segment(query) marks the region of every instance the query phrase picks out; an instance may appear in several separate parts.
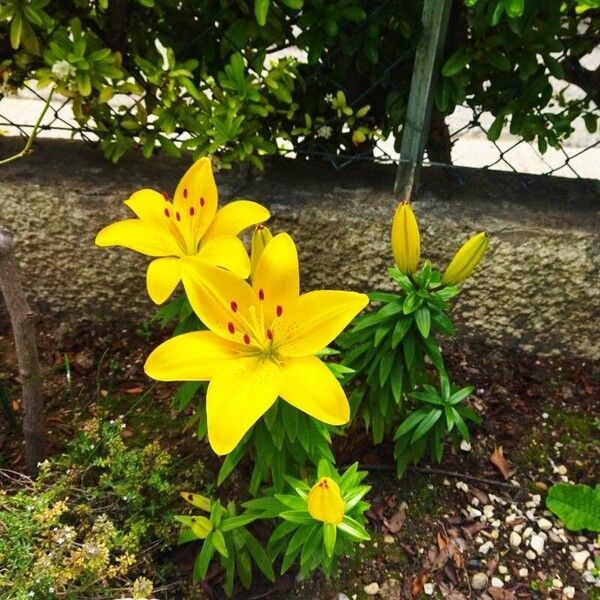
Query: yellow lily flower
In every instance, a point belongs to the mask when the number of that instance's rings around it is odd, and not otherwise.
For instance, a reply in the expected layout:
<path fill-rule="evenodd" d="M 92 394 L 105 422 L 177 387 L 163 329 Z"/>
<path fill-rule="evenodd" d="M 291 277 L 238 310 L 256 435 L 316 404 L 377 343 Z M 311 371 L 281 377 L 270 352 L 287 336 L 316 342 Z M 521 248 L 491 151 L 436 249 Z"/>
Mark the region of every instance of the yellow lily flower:
<path fill-rule="evenodd" d="M 273 237 L 269 229 L 263 225 L 257 225 L 254 232 L 251 245 L 251 255 L 250 259 L 251 265 L 251 277 L 253 276 L 260 257 L 265 247 L 271 241 Z"/>
<path fill-rule="evenodd" d="M 230 272 L 199 262 L 185 261 L 182 276 L 191 306 L 210 331 L 193 332 L 177 336 L 163 343 L 150 354 L 144 368 L 149 377 L 164 381 L 210 381 L 207 392 L 207 418 L 209 443 L 217 454 L 226 454 L 233 450 L 252 425 L 271 407 L 278 397 L 315 418 L 329 424 L 340 425 L 348 421 L 350 413 L 348 401 L 340 384 L 327 367 L 315 354 L 331 342 L 368 303 L 366 294 L 344 291 L 313 291 L 300 296 L 298 257 L 295 244 L 288 234 L 278 234 L 265 248 L 258 262 L 251 285 Z"/>
<path fill-rule="evenodd" d="M 418 270 L 420 255 L 420 237 L 418 225 L 415 216 L 409 203 L 407 202 L 401 202 L 396 211 L 393 222 L 391 236 L 391 245 L 395 261 L 400 271 L 405 274 L 411 274 Z"/>
<path fill-rule="evenodd" d="M 312 518 L 319 521 L 336 525 L 342 522 L 345 512 L 345 504 L 342 498 L 339 486 L 335 481 L 328 477 L 322 477 L 310 490 L 307 501 L 307 505 L 308 511 Z"/>
<path fill-rule="evenodd" d="M 442 283 L 448 285 L 457 285 L 466 279 L 478 265 L 489 246 L 489 240 L 486 232 L 481 232 L 472 237 L 462 245 L 453 258 L 443 274 Z"/>
<path fill-rule="evenodd" d="M 250 264 L 247 252 L 237 235 L 248 226 L 264 221 L 270 217 L 268 210 L 257 203 L 245 200 L 233 201 L 217 211 L 218 195 L 210 160 L 202 157 L 190 167 L 177 186 L 173 202 L 165 195 L 150 189 L 143 189 L 133 194 L 125 203 L 138 217 L 117 222 L 107 226 L 97 234 L 96 244 L 103 247 L 118 245 L 157 258 L 150 263 L 147 272 L 147 289 L 152 300 L 157 304 L 163 303 L 172 293 L 181 279 L 180 258 L 193 257 L 200 262 L 225 268 L 244 278 L 250 274 Z"/>

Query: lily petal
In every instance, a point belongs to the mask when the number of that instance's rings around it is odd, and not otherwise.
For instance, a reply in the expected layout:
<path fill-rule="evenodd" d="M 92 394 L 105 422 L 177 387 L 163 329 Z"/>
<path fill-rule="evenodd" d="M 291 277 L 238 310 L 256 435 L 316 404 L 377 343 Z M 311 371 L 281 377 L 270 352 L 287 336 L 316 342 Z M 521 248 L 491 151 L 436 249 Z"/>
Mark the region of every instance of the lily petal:
<path fill-rule="evenodd" d="M 349 421 L 350 415 L 350 408 L 344 392 L 339 382 L 323 362 L 313 355 L 295 358 L 285 358 L 281 365 L 281 384 L 279 395 L 286 401 L 300 410 L 326 423 L 334 425 L 341 425 Z"/>
<path fill-rule="evenodd" d="M 152 261 L 148 267 L 146 279 L 148 292 L 150 297 L 155 304 L 161 304 L 168 299 L 181 279 L 178 263 L 180 259 L 169 257 L 164 258 L 159 258 Z"/>
<path fill-rule="evenodd" d="M 246 200 L 239 200 L 228 203 L 218 210 L 208 230 L 205 235 L 206 240 L 223 235 L 235 236 L 248 227 L 267 220 L 270 216 L 269 211 L 263 206 L 255 202 Z"/>
<path fill-rule="evenodd" d="M 194 163 L 183 176 L 176 189 L 173 202 L 173 207 L 180 220 L 180 229 L 186 238 L 198 240 L 203 236 L 214 218 L 217 211 L 218 195 L 210 159 L 203 157 Z"/>
<path fill-rule="evenodd" d="M 168 224 L 169 220 L 165 213 L 165 208 L 170 209 L 171 205 L 161 193 L 151 189 L 142 189 L 131 195 L 129 199 L 124 202 L 135 214 L 140 219 L 148 223 L 164 227 Z"/>
<path fill-rule="evenodd" d="M 271 240 L 262 253 L 253 276 L 252 286 L 260 300 L 264 303 L 264 314 L 267 322 L 273 321 L 277 317 L 282 317 L 287 320 L 291 318 L 296 314 L 299 292 L 299 275 L 298 256 L 295 244 L 291 237 L 285 232 L 277 235 Z M 274 327 L 274 333 L 278 328 Z"/>
<path fill-rule="evenodd" d="M 215 374 L 209 385 L 207 393 L 207 418 L 209 443 L 215 452 L 220 455 L 226 454 L 232 451 L 251 427 L 272 405 L 278 397 L 280 381 L 279 367 L 273 361 L 257 358 L 246 358 L 233 361 L 226 367 Z"/>
<path fill-rule="evenodd" d="M 183 252 L 173 237 L 169 235 L 159 226 L 136 219 L 128 219 L 113 223 L 104 228 L 97 234 L 95 242 L 98 246 L 122 246 L 149 256 L 159 257 L 164 256 L 181 256 Z"/>
<path fill-rule="evenodd" d="M 245 280 L 250 275 L 250 260 L 247 252 L 242 242 L 238 237 L 226 235 L 222 235 L 210 239 L 207 243 L 203 244 L 197 256 L 197 258 L 213 265 L 225 268 Z"/>
<path fill-rule="evenodd" d="M 161 381 L 202 381 L 211 379 L 221 368 L 237 355 L 236 346 L 226 342 L 210 331 L 201 331 L 183 334 L 170 339 L 160 345 L 149 355 L 144 366 L 145 373 L 152 378 Z"/>
<path fill-rule="evenodd" d="M 289 334 L 278 350 L 283 356 L 305 356 L 314 354 L 321 350 L 337 337 L 348 324 L 369 302 L 368 298 L 365 294 L 346 291 L 323 290 L 306 293 L 299 297 L 296 321 Z"/>
<path fill-rule="evenodd" d="M 244 344 L 243 337 L 246 332 L 246 325 L 241 321 L 249 322 L 249 307 L 256 303 L 256 297 L 250 285 L 233 273 L 206 263 L 200 260 L 184 257 L 180 263 L 181 275 L 188 299 L 192 307 L 201 320 L 211 330 L 225 339 Z"/>

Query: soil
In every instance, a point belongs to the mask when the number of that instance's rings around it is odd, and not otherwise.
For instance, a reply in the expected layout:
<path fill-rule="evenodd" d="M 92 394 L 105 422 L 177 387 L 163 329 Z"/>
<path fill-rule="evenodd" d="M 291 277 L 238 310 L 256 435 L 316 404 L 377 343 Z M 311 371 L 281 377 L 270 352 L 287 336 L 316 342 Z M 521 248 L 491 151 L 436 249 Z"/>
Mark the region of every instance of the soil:
<path fill-rule="evenodd" d="M 482 426 L 472 428 L 472 448 L 453 451 L 448 447 L 442 465 L 424 463 L 399 480 L 394 477 L 391 445 L 370 448 L 366 436 L 363 444 L 340 439 L 336 449 L 339 465 L 359 460 L 369 471 L 368 481 L 371 485 L 369 523 L 372 539 L 340 563 L 340 574 L 328 581 L 319 575 L 299 582 L 293 573 L 280 578 L 275 585 L 258 580 L 251 592 L 238 592 L 237 598 L 278 598 L 338 600 L 371 598 L 483 598 L 492 600 L 518 598 L 599 598 L 588 563 L 600 556 L 600 547 L 591 533 L 568 533 L 544 507 L 544 495 L 551 483 L 566 480 L 594 485 L 599 480 L 600 450 L 600 365 L 560 358 L 542 358 L 458 340 L 445 348 L 449 369 L 456 384 L 473 384 L 477 390 L 469 402 L 482 418 Z M 181 431 L 190 414 L 176 415 L 169 406 L 175 385 L 149 383 L 141 367 L 146 356 L 167 334 L 155 326 L 142 323 L 80 323 L 74 330 L 62 323 L 40 319 L 38 333 L 47 409 L 48 452 L 58 453 L 88 413 L 100 405 L 108 418 L 125 413 L 128 426 L 123 435 L 157 439 L 171 452 L 190 461 L 204 461 L 207 471 L 216 473 L 219 463 L 206 444 Z M 6 314 L 0 314 L 0 382 L 8 397 L 0 427 L 0 467 L 24 470 L 22 441 L 11 425 L 11 413 L 18 421 L 20 410 L 16 362 Z M 162 558 L 177 563 L 176 577 L 189 583 L 195 553 L 188 549 Z M 186 598 L 222 598 L 218 568 L 207 585 L 186 592 Z M 500 446 L 511 472 L 507 480 L 490 461 L 490 456 Z M 536 554 L 527 544 L 542 531 L 541 518 L 550 522 L 543 550 Z M 586 550 L 590 555 L 583 565 L 574 565 L 572 553 Z M 513 549 L 508 541 L 512 530 L 519 532 L 523 543 Z"/>

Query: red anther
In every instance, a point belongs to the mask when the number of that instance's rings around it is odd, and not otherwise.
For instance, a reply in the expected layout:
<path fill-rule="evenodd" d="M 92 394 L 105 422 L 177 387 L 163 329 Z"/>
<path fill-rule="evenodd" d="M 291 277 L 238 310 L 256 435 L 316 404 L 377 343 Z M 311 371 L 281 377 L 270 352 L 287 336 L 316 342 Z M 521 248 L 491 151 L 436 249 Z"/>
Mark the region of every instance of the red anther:
<path fill-rule="evenodd" d="M 189 212 L 190 216 L 194 216 L 195 210 L 193 206 L 191 206 L 189 210 Z"/>
<path fill-rule="evenodd" d="M 262 288 L 260 289 L 259 290 L 259 298 L 261 301 L 264 300 L 264 292 Z"/>
<path fill-rule="evenodd" d="M 234 301 L 232 301 L 230 307 L 231 305 L 231 309 L 233 312 L 237 312 L 238 306 L 236 302 Z"/>
<path fill-rule="evenodd" d="M 187 188 L 184 188 L 183 193 L 184 198 L 187 198 L 188 194 Z"/>
<path fill-rule="evenodd" d="M 180 221 L 181 219 L 180 213 L 178 212 L 176 212 L 176 217 L 177 221 Z"/>
<path fill-rule="evenodd" d="M 244 339 L 245 344 L 248 345 L 250 344 L 250 338 L 248 334 L 245 334 L 243 339 Z"/>
<path fill-rule="evenodd" d="M 281 317 L 283 312 L 283 308 L 281 305 L 277 305 L 276 310 L 277 317 Z"/>
<path fill-rule="evenodd" d="M 170 213 L 168 208 L 165 208 L 164 211 L 165 216 L 168 218 L 170 217 Z"/>
<path fill-rule="evenodd" d="M 273 335 L 271 330 L 269 329 L 268 328 L 266 334 L 268 339 L 272 341 L 273 339 Z"/>
<path fill-rule="evenodd" d="M 229 322 L 228 325 L 228 329 L 231 334 L 234 334 L 235 332 L 235 327 L 233 322 Z"/>
<path fill-rule="evenodd" d="M 200 198 L 199 202 L 201 207 L 203 207 L 205 205 L 205 201 L 204 197 L 200 197 Z"/>

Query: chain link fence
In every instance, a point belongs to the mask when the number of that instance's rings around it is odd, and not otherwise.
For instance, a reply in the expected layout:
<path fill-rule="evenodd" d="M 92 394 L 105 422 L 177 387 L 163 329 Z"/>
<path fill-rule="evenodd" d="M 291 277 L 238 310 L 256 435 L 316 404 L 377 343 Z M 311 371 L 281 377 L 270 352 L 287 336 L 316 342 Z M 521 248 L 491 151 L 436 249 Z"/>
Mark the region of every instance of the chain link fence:
<path fill-rule="evenodd" d="M 489 141 L 487 134 L 494 118 L 491 114 L 464 105 L 456 108 L 453 113 L 445 118 L 446 136 L 451 149 L 449 153 L 450 160 L 432 160 L 425 154 L 422 164 L 449 167 L 465 167 L 511 171 L 515 173 L 537 175 L 553 175 L 576 178 L 600 179 L 600 132 L 588 133 L 581 118 L 575 124 L 575 130 L 564 143 L 556 147 L 550 147 L 542 154 L 536 145 L 509 133 L 507 126 L 497 141 Z M 279 153 L 284 156 L 325 160 L 338 170 L 351 164 L 364 161 L 395 164 L 402 160 L 398 151 L 399 145 L 392 134 L 386 139 L 379 139 L 373 144 L 365 144 L 363 149 L 339 147 L 333 151 L 324 139 L 311 144 L 308 149 L 288 148 L 283 140 L 278 140 Z M 29 137 L 48 97 L 43 92 L 30 85 L 26 85 L 15 95 L 0 96 L 0 135 Z M 55 96 L 40 126 L 38 137 L 67 138 L 97 145 L 103 135 L 92 119 L 82 126 L 75 120 L 69 98 Z M 333 95 L 340 89 L 347 95 L 349 107 L 356 109 L 368 101 L 370 93 L 398 68 L 412 68 L 412 50 L 400 53 L 381 71 L 381 75 L 366 89 L 353 96 L 352 91 L 334 81 L 328 81 L 321 65 L 316 65 L 311 78 L 320 79 Z M 125 96 L 115 96 L 109 103 L 112 114 L 122 120 L 135 105 L 135 99 Z M 581 97 L 582 92 L 575 85 L 555 80 L 553 87 L 567 98 Z M 187 132 L 179 131 L 170 136 L 173 141 L 181 141 L 190 136 Z M 288 49 L 282 55 L 295 55 L 300 61 L 305 60 L 301 52 Z M 329 61 L 335 59 L 335 53 L 342 50 L 338 47 L 328 57 Z M 387 3 L 383 1 L 374 13 Z"/>

